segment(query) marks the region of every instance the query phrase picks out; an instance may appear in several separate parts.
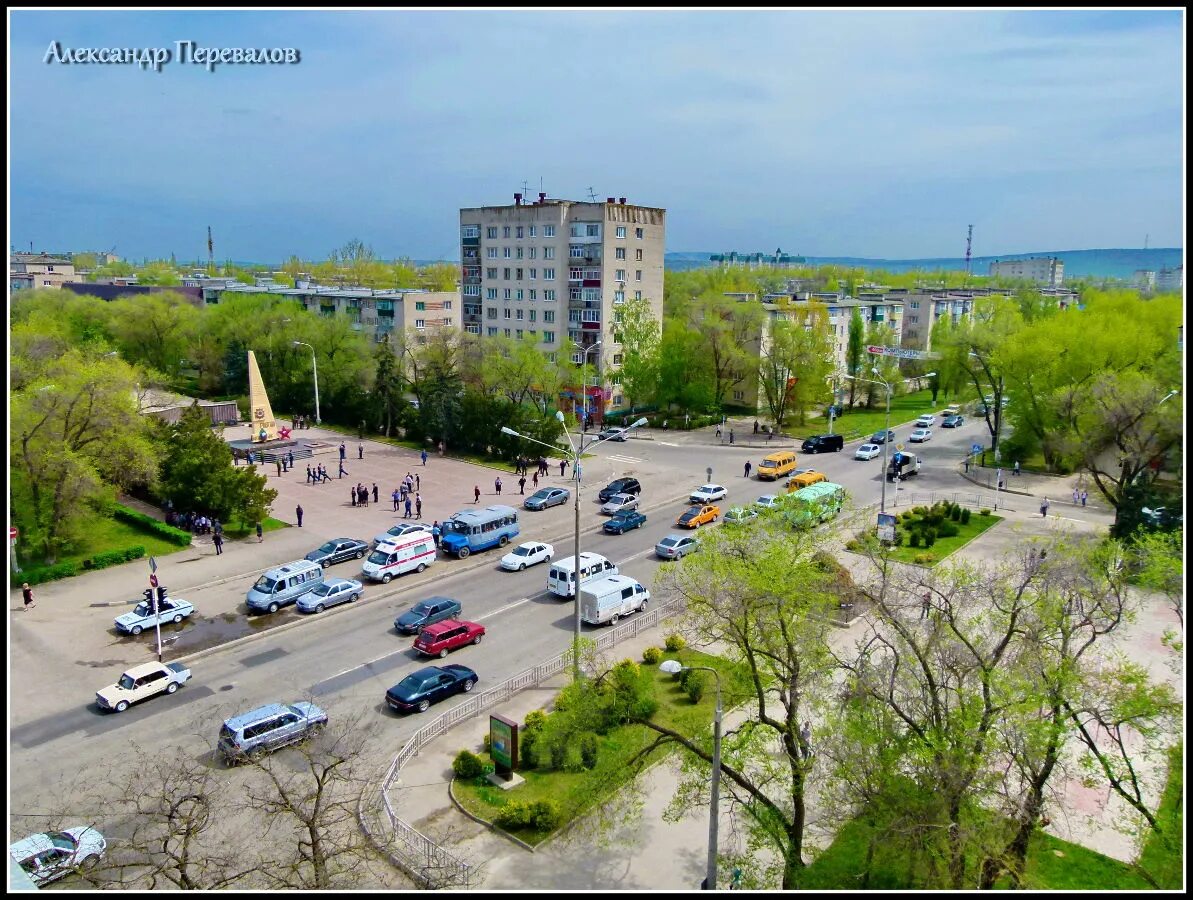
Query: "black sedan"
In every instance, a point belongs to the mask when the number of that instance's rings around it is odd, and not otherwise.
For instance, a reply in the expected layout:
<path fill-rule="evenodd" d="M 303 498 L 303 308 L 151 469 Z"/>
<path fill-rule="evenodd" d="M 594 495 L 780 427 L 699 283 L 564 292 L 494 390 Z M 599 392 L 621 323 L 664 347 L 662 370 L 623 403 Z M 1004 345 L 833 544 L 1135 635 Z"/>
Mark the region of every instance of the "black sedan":
<path fill-rule="evenodd" d="M 421 669 L 407 676 L 386 692 L 386 702 L 393 709 L 405 712 L 416 710 L 423 713 L 432 704 L 460 692 L 470 692 L 478 681 L 478 677 L 474 670 L 462 665 L 449 664 L 441 667 L 432 666 Z"/>
<path fill-rule="evenodd" d="M 328 541 L 305 556 L 306 560 L 317 562 L 324 568 L 330 565 L 352 559 L 362 559 L 369 551 L 369 543 L 358 539 L 342 538 L 337 538 Z"/>
<path fill-rule="evenodd" d="M 869 443 L 883 444 L 887 442 L 895 439 L 895 432 L 892 430 L 888 430 L 884 431 L 879 431 L 875 433 L 868 438 Z"/>
<path fill-rule="evenodd" d="M 524 500 L 523 506 L 529 510 L 541 510 L 553 506 L 565 504 L 569 500 L 570 493 L 568 489 L 562 488 L 542 488 Z"/>
<path fill-rule="evenodd" d="M 963 426 L 964 422 L 963 416 L 959 415 L 952 415 L 945 418 L 942 422 L 942 428 L 954 428 Z"/>
<path fill-rule="evenodd" d="M 419 602 L 396 618 L 394 624 L 398 633 L 416 634 L 425 626 L 450 618 L 456 617 L 463 610 L 459 600 L 441 596 L 435 596 Z"/>
<path fill-rule="evenodd" d="M 612 534 L 621 534 L 632 529 L 639 528 L 646 522 L 647 518 L 644 514 L 635 510 L 626 510 L 614 514 L 603 526 L 604 532 Z"/>

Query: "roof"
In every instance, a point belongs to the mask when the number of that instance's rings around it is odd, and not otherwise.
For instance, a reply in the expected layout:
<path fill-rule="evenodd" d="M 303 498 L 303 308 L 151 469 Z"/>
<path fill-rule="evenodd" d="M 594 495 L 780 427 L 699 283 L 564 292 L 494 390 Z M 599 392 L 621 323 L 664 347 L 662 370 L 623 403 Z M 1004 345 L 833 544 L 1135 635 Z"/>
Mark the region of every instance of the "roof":
<path fill-rule="evenodd" d="M 234 730 L 242 728 L 286 711 L 288 707 L 279 703 L 273 703 L 225 720 L 224 725 Z"/>
<path fill-rule="evenodd" d="M 133 667 L 125 670 L 125 674 L 134 679 L 138 678 L 143 676 L 160 670 L 164 665 L 160 663 L 152 662 Z"/>
<path fill-rule="evenodd" d="M 827 481 L 822 481 L 794 492 L 795 496 L 803 500 L 816 500 L 836 493 L 845 490 L 841 485 Z"/>
<path fill-rule="evenodd" d="M 517 512 L 513 507 L 502 505 L 492 505 L 479 510 L 468 509 L 460 511 L 451 518 L 457 521 L 468 522 L 486 521 L 494 517 L 512 514 L 516 516 Z"/>

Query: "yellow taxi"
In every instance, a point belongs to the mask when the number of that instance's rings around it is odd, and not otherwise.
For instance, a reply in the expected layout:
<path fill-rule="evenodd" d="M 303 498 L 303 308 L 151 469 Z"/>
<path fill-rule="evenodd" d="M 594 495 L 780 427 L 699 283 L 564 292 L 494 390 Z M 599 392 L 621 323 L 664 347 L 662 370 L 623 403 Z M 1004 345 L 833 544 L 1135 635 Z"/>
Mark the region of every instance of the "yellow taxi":
<path fill-rule="evenodd" d="M 720 514 L 720 508 L 712 504 L 694 505 L 678 517 L 676 521 L 677 525 L 694 529 L 706 523 L 714 522 Z"/>

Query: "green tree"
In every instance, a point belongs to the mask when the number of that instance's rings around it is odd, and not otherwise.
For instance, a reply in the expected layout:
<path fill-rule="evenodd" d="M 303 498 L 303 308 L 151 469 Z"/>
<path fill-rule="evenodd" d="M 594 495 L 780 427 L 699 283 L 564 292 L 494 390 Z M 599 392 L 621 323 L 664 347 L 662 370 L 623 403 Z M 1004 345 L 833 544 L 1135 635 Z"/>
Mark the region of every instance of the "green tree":
<path fill-rule="evenodd" d="M 704 351 L 703 343 L 699 335 L 688 328 L 684 320 L 666 319 L 659 348 L 657 401 L 665 410 L 677 405 L 682 412 L 703 412 L 713 409 L 715 402 L 715 380 Z"/>
<path fill-rule="evenodd" d="M 200 311 L 186 298 L 171 292 L 127 296 L 111 303 L 111 331 L 123 355 L 129 360 L 171 377 L 177 376 L 196 339 L 199 327 Z"/>
<path fill-rule="evenodd" d="M 830 395 L 828 379 L 834 369 L 834 357 L 826 307 L 819 303 L 810 303 L 797 309 L 787 304 L 780 304 L 780 316 L 771 319 L 769 339 L 764 338 L 759 377 L 760 386 L 769 411 L 777 426 L 782 428 L 788 411 L 797 412 L 799 424 L 805 424 L 807 410 L 813 405 L 825 401 Z"/>
<path fill-rule="evenodd" d="M 383 425 L 383 432 L 386 437 L 391 436 L 396 414 L 403 402 L 403 381 L 401 368 L 386 335 L 376 348 L 374 353 L 376 364 L 375 395 L 381 406 L 380 415 Z"/>
<path fill-rule="evenodd" d="M 459 280 L 460 272 L 459 267 L 452 263 L 440 262 L 424 267 L 419 274 L 419 280 L 424 287 L 432 291 L 452 291 L 456 289 Z"/>
<path fill-rule="evenodd" d="M 712 290 L 706 290 L 695 299 L 690 309 L 688 325 L 698 337 L 712 374 L 714 402 L 717 408 L 723 407 L 727 395 L 736 387 L 756 380 L 757 376 L 754 359 L 748 348 L 757 342 L 762 329 L 765 312 L 758 303 L 742 302 Z"/>
<path fill-rule="evenodd" d="M 660 324 L 654 315 L 651 303 L 647 298 L 629 300 L 615 309 L 615 342 L 622 346 L 621 383 L 628 405 L 649 403 L 657 389 L 661 335 Z"/>
<path fill-rule="evenodd" d="M 855 376 L 864 376 L 861 369 L 863 363 L 865 324 L 859 308 L 854 307 L 849 323 L 846 350 L 846 369 L 848 374 Z M 854 379 L 849 379 L 849 407 L 855 404 L 858 382 Z"/>

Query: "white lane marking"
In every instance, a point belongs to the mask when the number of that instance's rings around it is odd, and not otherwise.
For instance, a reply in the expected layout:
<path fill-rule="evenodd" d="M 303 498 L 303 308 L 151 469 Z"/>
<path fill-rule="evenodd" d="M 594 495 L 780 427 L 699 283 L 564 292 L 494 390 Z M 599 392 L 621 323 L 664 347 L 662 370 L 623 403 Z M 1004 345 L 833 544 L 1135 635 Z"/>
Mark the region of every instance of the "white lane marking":
<path fill-rule="evenodd" d="M 620 455 L 607 455 L 607 459 L 625 462 L 642 462 L 643 460 L 639 458 Z"/>
<path fill-rule="evenodd" d="M 484 615 L 477 617 L 475 621 L 482 621 L 493 616 L 495 616 L 503 612 L 521 605 L 530 601 L 531 598 L 524 598 L 490 612 Z"/>
<path fill-rule="evenodd" d="M 680 446 L 676 443 L 675 443 L 658 440 L 655 442 L 663 446 L 674 447 Z"/>
<path fill-rule="evenodd" d="M 364 663 L 355 665 L 351 667 L 326 678 L 322 681 L 330 681 L 341 676 L 358 670 L 390 657 L 397 653 L 403 652 L 400 650 L 395 650 L 377 657 Z"/>

